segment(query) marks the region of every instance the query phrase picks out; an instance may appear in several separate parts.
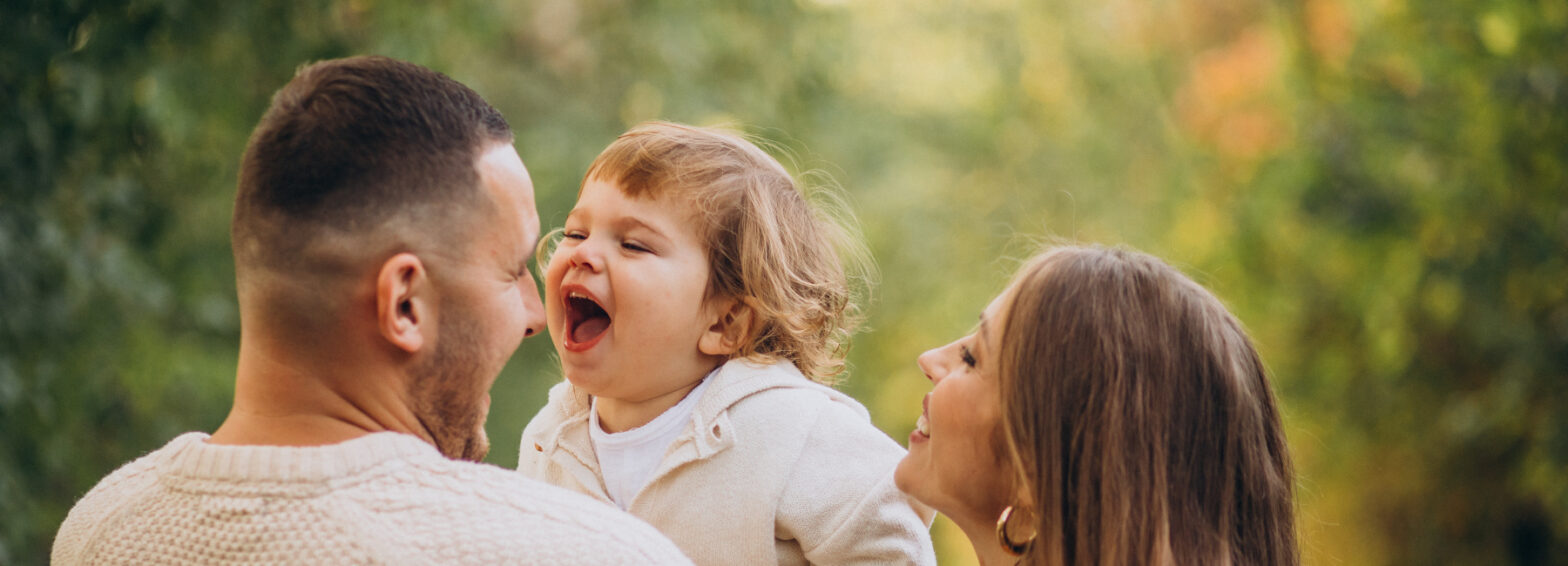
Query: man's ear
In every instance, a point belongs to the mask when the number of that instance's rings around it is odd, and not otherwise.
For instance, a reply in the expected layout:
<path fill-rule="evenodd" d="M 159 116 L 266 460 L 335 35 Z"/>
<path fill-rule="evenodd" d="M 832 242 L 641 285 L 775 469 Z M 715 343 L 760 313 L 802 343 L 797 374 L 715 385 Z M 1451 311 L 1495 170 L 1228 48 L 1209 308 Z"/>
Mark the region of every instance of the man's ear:
<path fill-rule="evenodd" d="M 413 254 L 404 252 L 393 256 L 383 263 L 376 279 L 377 326 L 380 333 L 389 343 L 408 353 L 417 352 L 430 337 L 425 335 L 433 329 L 433 313 L 428 274 L 421 260 Z"/>
<path fill-rule="evenodd" d="M 737 352 L 750 337 L 754 318 L 754 310 L 743 300 L 730 298 L 715 299 L 713 311 L 715 315 L 709 327 L 699 338 L 698 348 L 701 353 L 712 356 L 728 356 Z"/>

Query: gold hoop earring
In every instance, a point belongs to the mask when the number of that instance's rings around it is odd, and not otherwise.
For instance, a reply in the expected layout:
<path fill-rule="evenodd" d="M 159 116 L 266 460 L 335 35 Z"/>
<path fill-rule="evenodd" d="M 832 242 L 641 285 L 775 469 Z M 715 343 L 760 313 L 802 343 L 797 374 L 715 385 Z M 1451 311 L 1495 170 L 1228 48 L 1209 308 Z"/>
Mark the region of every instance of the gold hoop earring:
<path fill-rule="evenodd" d="M 1007 506 L 1001 514 L 996 525 L 996 531 L 997 537 L 1004 550 L 1012 556 L 1020 556 L 1027 551 L 1034 541 L 1037 533 L 1031 533 L 1028 538 L 1020 542 L 1014 542 L 1008 533 L 1008 523 L 1014 511 L 1014 506 Z"/>

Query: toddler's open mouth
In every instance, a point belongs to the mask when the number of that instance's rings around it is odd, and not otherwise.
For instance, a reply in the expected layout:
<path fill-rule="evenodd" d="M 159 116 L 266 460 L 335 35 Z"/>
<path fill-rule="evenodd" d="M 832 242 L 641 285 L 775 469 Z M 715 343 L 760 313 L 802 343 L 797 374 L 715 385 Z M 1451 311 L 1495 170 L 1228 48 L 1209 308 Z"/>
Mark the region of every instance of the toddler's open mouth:
<path fill-rule="evenodd" d="M 568 293 L 564 301 L 567 329 L 564 342 L 568 349 L 575 351 L 585 350 L 592 347 L 605 334 L 611 323 L 612 319 L 602 306 L 590 296 L 580 291 L 573 291 Z"/>

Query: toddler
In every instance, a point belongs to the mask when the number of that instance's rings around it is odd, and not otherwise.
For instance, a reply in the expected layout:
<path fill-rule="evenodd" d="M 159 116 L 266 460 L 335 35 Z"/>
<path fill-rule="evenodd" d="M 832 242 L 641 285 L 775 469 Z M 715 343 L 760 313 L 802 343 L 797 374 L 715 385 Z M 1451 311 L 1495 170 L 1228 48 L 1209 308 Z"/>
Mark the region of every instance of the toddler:
<path fill-rule="evenodd" d="M 666 123 L 645 123 L 622 135 L 591 164 L 556 248 L 545 261 L 546 322 L 566 377 L 523 433 L 519 470 L 527 476 L 588 494 L 628 511 L 663 531 L 697 564 L 935 564 L 928 529 L 933 514 L 895 489 L 891 474 L 905 450 L 871 424 L 867 411 L 852 398 L 820 383 L 838 374 L 855 311 L 845 270 L 834 244 L 838 227 L 810 207 L 792 178 L 777 161 L 749 142 L 724 131 Z"/>

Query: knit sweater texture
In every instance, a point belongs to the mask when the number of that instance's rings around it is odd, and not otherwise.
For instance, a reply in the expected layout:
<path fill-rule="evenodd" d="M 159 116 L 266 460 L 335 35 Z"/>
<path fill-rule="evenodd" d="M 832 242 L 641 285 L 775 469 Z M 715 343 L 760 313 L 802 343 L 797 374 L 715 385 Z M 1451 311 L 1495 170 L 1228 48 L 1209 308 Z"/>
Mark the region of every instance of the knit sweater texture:
<path fill-rule="evenodd" d="M 648 484 L 631 499 L 628 510 L 668 535 L 697 565 L 828 564 L 923 565 L 936 563 L 928 529 L 934 513 L 899 491 L 893 484 L 893 470 L 906 451 L 872 424 L 864 407 L 845 394 L 807 379 L 789 362 L 761 365 L 733 359 L 712 375 L 684 431 L 668 449 Z M 589 434 L 590 396 L 565 382 L 551 389 L 548 402 L 523 433 L 519 472 L 609 502 Z"/>
<path fill-rule="evenodd" d="M 646 524 L 603 503 L 487 465 L 446 459 L 431 445 L 409 435 L 383 431 L 329 446 L 303 447 L 213 445 L 203 433 L 188 433 L 109 475 L 76 504 L 55 537 L 53 564 L 520 564 L 543 565 L 594 564 L 691 564 L 674 545 Z"/>

